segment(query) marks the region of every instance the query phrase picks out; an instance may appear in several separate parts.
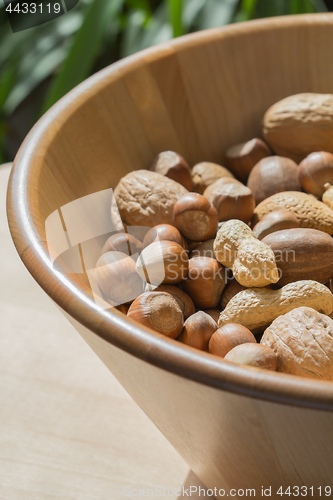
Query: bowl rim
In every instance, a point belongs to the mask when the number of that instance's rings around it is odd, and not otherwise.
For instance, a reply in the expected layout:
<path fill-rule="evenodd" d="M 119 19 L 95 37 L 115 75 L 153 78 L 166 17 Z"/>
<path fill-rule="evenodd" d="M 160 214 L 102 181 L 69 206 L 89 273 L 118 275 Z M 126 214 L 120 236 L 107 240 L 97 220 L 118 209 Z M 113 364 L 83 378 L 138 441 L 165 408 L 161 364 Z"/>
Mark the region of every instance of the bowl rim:
<path fill-rule="evenodd" d="M 258 20 L 215 28 L 187 35 L 144 50 L 119 61 L 98 72 L 80 84 L 58 101 L 33 127 L 22 144 L 16 156 L 9 181 L 7 197 L 7 212 L 10 231 L 16 248 L 24 264 L 32 276 L 48 295 L 70 316 L 103 339 L 130 354 L 162 369 L 191 380 L 225 391 L 268 401 L 296 406 L 326 410 L 333 410 L 333 386 L 331 382 L 312 379 L 305 379 L 301 377 L 232 364 L 209 354 L 176 342 L 137 324 L 115 309 L 101 311 L 90 297 L 87 288 L 77 279 L 71 278 L 56 271 L 53 267 L 49 257 L 46 245 L 39 236 L 31 214 L 35 194 L 29 188 L 28 177 L 33 175 L 33 159 L 39 144 L 50 125 L 68 110 L 78 105 L 79 97 L 88 95 L 107 77 L 118 78 L 124 72 L 131 70 L 143 58 L 158 57 L 164 50 L 179 46 L 193 46 L 200 43 L 216 40 L 216 37 L 226 37 L 247 33 L 315 24 L 333 25 L 333 13 L 290 16 Z"/>

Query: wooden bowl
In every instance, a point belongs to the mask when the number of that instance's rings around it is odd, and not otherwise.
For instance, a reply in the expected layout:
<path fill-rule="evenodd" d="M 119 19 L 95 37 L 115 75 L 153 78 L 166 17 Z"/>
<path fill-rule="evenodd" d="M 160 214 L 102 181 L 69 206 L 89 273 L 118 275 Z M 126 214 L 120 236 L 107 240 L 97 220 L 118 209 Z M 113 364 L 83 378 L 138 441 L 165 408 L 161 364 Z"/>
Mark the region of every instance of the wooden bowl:
<path fill-rule="evenodd" d="M 64 274 L 52 265 L 47 246 L 45 224 L 49 216 L 65 205 L 89 194 L 114 187 L 122 176 L 133 169 L 147 168 L 157 153 L 169 149 L 179 151 L 191 165 L 204 160 L 223 164 L 225 151 L 231 145 L 260 135 L 260 125 L 265 110 L 275 102 L 291 94 L 302 92 L 331 93 L 333 88 L 333 14 L 322 14 L 280 18 L 237 24 L 190 35 L 136 54 L 107 68 L 85 81 L 62 99 L 42 117 L 29 134 L 16 157 L 8 193 L 8 216 L 12 236 L 21 259 L 34 278 L 60 308 L 90 346 L 177 450 L 208 488 L 256 488 L 258 497 L 262 487 L 272 487 L 273 499 L 279 486 L 323 487 L 330 484 L 333 472 L 333 384 L 233 365 L 142 328 L 115 309 L 101 310 L 94 301 L 84 273 Z M 65 249 L 68 244 L 60 222 L 59 230 Z M 105 213 L 109 210 L 109 198 L 105 204 Z"/>

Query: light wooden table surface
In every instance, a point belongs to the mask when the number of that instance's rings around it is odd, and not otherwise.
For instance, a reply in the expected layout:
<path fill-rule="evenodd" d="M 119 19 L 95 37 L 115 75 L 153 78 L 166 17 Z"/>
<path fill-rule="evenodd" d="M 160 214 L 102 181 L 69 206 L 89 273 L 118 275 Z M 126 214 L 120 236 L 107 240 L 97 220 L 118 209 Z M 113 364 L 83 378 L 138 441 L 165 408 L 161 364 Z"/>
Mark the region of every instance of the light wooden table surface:
<path fill-rule="evenodd" d="M 33 280 L 19 259 L 12 243 L 6 221 L 5 200 L 10 166 L 0 166 L 0 400 L 0 500 L 109 500 L 139 497 L 140 489 L 166 488 L 164 496 L 156 498 L 177 498 L 178 492 L 166 491 L 189 486 L 204 487 L 160 432 L 130 398 L 121 386 L 71 326 L 52 302 Z M 190 498 L 194 500 L 203 497 L 193 493 Z M 132 496 L 124 496 L 130 489 Z M 178 498 L 189 498 L 181 494 Z"/>

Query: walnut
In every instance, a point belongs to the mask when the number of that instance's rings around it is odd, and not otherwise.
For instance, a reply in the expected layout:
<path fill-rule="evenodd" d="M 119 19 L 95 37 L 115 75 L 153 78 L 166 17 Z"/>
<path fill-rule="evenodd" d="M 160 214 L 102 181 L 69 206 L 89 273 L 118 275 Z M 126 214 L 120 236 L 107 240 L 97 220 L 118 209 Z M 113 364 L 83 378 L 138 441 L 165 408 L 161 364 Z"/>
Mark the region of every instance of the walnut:
<path fill-rule="evenodd" d="M 147 226 L 152 227 L 159 224 L 174 224 L 173 215 L 174 205 L 180 197 L 188 192 L 183 186 L 169 178 L 158 173 L 146 170 L 138 170 L 129 173 L 121 179 L 114 191 L 114 194 L 120 215 L 124 224 L 131 226 Z"/>
<path fill-rule="evenodd" d="M 261 343 L 272 348 L 276 353 L 278 357 L 278 371 L 310 378 L 315 378 L 325 380 L 333 380 L 333 320 L 329 317 L 309 307 L 299 307 L 275 319 L 270 326 L 266 329 L 262 338 Z"/>

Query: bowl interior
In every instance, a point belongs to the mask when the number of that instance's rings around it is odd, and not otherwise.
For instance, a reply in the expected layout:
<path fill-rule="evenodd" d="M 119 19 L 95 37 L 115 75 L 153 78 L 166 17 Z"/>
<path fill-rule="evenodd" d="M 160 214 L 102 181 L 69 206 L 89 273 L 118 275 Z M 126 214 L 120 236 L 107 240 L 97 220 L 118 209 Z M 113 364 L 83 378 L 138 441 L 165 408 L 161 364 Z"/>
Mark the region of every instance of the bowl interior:
<path fill-rule="evenodd" d="M 141 337 L 145 331 L 114 312 L 104 312 L 98 321 L 90 297 L 89 281 L 84 270 L 62 277 L 50 264 L 45 226 L 48 219 L 61 208 L 82 197 L 115 187 L 120 178 L 132 170 L 148 167 L 156 154 L 168 149 L 180 152 L 191 165 L 204 160 L 223 164 L 226 149 L 231 145 L 260 135 L 262 117 L 267 108 L 282 97 L 301 92 L 331 93 L 333 88 L 333 15 L 326 14 L 272 19 L 236 25 L 191 35 L 145 51 L 117 63 L 90 78 L 67 95 L 42 118 L 30 133 L 16 158 L 9 191 L 8 206 L 9 220 L 14 241 L 23 260 L 35 278 L 52 298 L 79 321 L 123 348 L 130 349 L 117 337 L 126 330 L 134 345 L 134 336 L 140 336 L 140 350 L 148 337 Z M 190 356 L 194 364 L 191 369 L 192 376 L 208 358 L 177 345 L 184 363 Z M 291 377 L 272 373 L 272 382 L 282 390 Z M 246 374 L 252 370 L 227 368 L 229 374 Z M 225 379 L 225 363 L 216 363 L 220 376 Z M 104 197 L 105 213 L 109 213 L 110 197 Z M 106 236 L 102 236 L 91 255 L 97 252 Z M 160 349 L 173 349 L 166 340 Z M 66 229 L 60 214 L 60 232 Z M 77 249 L 76 258 L 82 257 L 82 250 Z M 256 372 L 255 377 L 259 381 L 261 375 Z M 69 246 L 75 246 L 71 240 Z"/>

